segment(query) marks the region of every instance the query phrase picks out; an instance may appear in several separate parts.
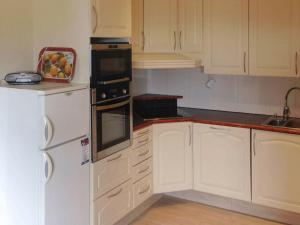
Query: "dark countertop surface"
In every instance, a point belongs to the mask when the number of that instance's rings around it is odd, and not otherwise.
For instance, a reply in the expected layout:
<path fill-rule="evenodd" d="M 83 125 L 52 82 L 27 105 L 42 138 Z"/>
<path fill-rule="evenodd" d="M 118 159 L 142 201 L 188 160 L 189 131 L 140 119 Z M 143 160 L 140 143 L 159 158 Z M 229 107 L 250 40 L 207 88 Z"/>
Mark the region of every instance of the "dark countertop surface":
<path fill-rule="evenodd" d="M 141 95 L 133 97 L 133 100 L 136 101 L 144 101 L 161 100 L 166 100 L 175 99 L 173 100 L 181 99 L 184 97 L 182 96 L 172 95 L 168 95 L 152 94 L 145 94 Z"/>
<path fill-rule="evenodd" d="M 263 125 L 261 124 L 271 117 L 269 115 L 253 114 L 232 112 L 220 111 L 201 109 L 185 108 L 179 107 L 177 111 L 178 111 L 178 117 L 164 118 L 149 119 L 145 120 L 136 114 L 134 116 L 134 130 L 141 129 L 150 125 L 159 123 L 182 122 L 191 122 L 207 124 L 226 126 L 247 128 L 252 129 L 271 131 L 278 132 L 294 134 L 300 134 L 300 129 L 287 128 L 285 127 L 275 127 Z M 296 128 L 299 124 L 299 128 L 300 128 L 300 119 L 294 119 L 293 122 Z"/>

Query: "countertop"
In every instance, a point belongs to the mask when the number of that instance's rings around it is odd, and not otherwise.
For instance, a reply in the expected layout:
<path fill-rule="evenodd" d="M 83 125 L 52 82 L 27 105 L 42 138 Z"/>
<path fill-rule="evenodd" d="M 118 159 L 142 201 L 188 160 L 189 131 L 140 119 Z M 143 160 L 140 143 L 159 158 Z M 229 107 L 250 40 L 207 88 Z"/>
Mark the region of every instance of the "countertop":
<path fill-rule="evenodd" d="M 5 82 L 6 81 L 1 81 L 0 86 L 0 88 L 5 88 L 9 90 L 20 91 L 33 91 L 38 92 L 39 95 L 46 95 L 63 92 L 67 92 L 77 90 L 89 88 L 89 84 L 73 83 L 74 82 L 68 83 L 63 83 L 47 82 L 43 81 L 38 84 L 30 85 L 10 85 Z"/>
<path fill-rule="evenodd" d="M 186 108 L 178 107 L 178 117 L 168 118 L 161 118 L 145 120 L 138 115 L 134 114 L 134 130 L 138 130 L 144 128 L 153 124 L 165 123 L 176 122 L 190 122 L 208 124 L 225 126 L 247 128 L 252 129 L 269 131 L 285 133 L 294 134 L 300 135 L 300 129 L 289 128 L 281 127 L 275 127 L 263 125 L 261 124 L 265 121 L 271 116 L 269 115 L 254 114 L 231 112 L 200 109 Z M 295 119 L 295 122 L 300 124 L 300 119 Z"/>
<path fill-rule="evenodd" d="M 133 97 L 133 100 L 136 101 L 145 101 L 162 100 L 174 100 L 181 99 L 184 97 L 182 96 L 172 95 L 168 95 L 152 94 L 145 94 L 141 95 Z"/>

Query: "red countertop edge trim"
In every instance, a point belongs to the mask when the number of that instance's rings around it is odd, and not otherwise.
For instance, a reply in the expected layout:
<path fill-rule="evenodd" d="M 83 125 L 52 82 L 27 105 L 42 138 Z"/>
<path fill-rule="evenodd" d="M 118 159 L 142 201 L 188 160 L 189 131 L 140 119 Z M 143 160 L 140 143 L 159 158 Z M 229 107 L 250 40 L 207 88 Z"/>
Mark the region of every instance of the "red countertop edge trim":
<path fill-rule="evenodd" d="M 244 124 L 235 123 L 220 121 L 216 121 L 204 120 L 192 118 L 179 118 L 177 119 L 163 119 L 149 120 L 142 123 L 136 126 L 135 125 L 133 131 L 136 131 L 145 128 L 154 124 L 168 123 L 181 122 L 190 122 L 206 124 L 216 125 L 233 127 L 244 128 L 259 130 L 275 132 L 283 133 L 300 135 L 300 130 L 296 130 L 291 128 L 271 127 L 271 126 Z"/>

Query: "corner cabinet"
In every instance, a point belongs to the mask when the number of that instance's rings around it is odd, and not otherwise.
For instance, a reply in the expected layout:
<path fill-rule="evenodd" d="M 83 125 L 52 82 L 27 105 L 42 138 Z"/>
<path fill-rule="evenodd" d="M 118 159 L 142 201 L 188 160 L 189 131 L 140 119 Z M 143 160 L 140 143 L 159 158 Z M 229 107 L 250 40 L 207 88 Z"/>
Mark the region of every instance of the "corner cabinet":
<path fill-rule="evenodd" d="M 296 135 L 284 134 L 272 132 L 258 131 L 253 131 L 252 162 L 253 203 L 260 204 L 266 206 L 277 208 L 298 213 L 300 213 L 300 177 L 299 173 L 300 169 L 300 136 Z"/>
<path fill-rule="evenodd" d="M 212 74 L 229 74 L 248 75 L 248 0 L 204 0 L 204 41 L 205 45 L 204 50 L 205 55 L 204 68 L 205 73 Z"/>
<path fill-rule="evenodd" d="M 250 28 L 249 26 L 250 36 L 249 44 L 250 48 L 250 74 L 257 75 L 286 76 L 293 76 L 300 75 L 299 67 L 300 29 L 300 0 L 274 0 L 270 1 L 262 0 L 250 0 Z"/>
<path fill-rule="evenodd" d="M 91 0 L 91 10 L 92 26 L 91 28 L 93 37 L 131 37 L 131 0 Z"/>
<path fill-rule="evenodd" d="M 250 129 L 228 127 L 200 124 L 195 124 L 193 125 L 194 171 L 194 189 L 198 191 L 214 194 L 231 198 L 248 201 L 251 201 L 250 155 Z"/>
<path fill-rule="evenodd" d="M 176 123 L 156 124 L 153 128 L 153 165 L 154 193 L 160 193 L 184 190 L 192 189 L 193 178 L 192 163 L 192 123 L 181 122 L 183 123 Z"/>

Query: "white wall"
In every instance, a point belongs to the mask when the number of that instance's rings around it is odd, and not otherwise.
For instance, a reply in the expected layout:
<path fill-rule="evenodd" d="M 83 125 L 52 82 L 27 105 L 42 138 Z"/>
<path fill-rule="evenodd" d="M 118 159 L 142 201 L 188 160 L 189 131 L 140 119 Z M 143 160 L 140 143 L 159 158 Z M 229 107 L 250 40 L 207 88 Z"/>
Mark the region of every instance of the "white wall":
<path fill-rule="evenodd" d="M 20 1 L 16 2 L 9 0 L 0 0 L 0 17 L 1 15 L 0 24 L 0 80 L 4 78 L 5 74 L 22 70 L 32 70 L 33 58 L 33 41 L 32 37 L 33 31 L 33 22 L 32 11 L 33 4 L 32 0 Z M 5 187 L 6 183 L 5 179 L 6 161 L 1 161 L 0 166 L 0 224 L 6 224 L 5 201 Z M 1 126 L 0 133 L 0 159 L 6 158 L 5 145 L 6 145 L 5 130 L 5 125 L 7 125 L 6 116 L 1 116 L 0 121 Z M 0 97 L 1 107 L 5 107 L 8 103 L 0 90 Z"/>
<path fill-rule="evenodd" d="M 300 79 L 294 78 L 254 77 L 249 76 L 209 75 L 203 74 L 200 69 L 184 69 L 180 70 L 162 70 L 140 71 L 134 71 L 134 83 L 143 88 L 134 88 L 135 95 L 143 93 L 153 93 L 166 94 L 183 95 L 184 99 L 179 101 L 179 106 L 186 107 L 221 110 L 265 114 L 272 114 L 276 113 L 281 115 L 284 101 L 284 96 L 287 90 L 294 86 L 300 86 Z M 300 117 L 300 92 L 290 95 L 289 103 L 294 116 Z M 209 77 L 216 81 L 214 88 L 210 89 L 204 86 Z"/>
<path fill-rule="evenodd" d="M 33 51 L 32 49 L 33 45 L 32 32 L 33 34 L 32 0 L 20 1 L 17 2 L 9 0 L 0 0 L 0 17 L 1 15 L 0 24 L 0 79 L 2 79 L 6 73 L 13 72 L 20 70 L 32 70 L 33 57 L 32 59 Z"/>
<path fill-rule="evenodd" d="M 75 72 L 74 82 L 89 82 L 89 58 L 90 54 L 89 47 L 90 27 L 89 16 L 89 1 L 81 0 L 54 0 L 50 1 L 46 0 L 34 0 L 34 30 L 33 34 L 34 46 L 34 66 L 36 67 L 39 51 L 45 47 L 70 47 L 75 49 L 77 53 L 76 74 Z"/>

